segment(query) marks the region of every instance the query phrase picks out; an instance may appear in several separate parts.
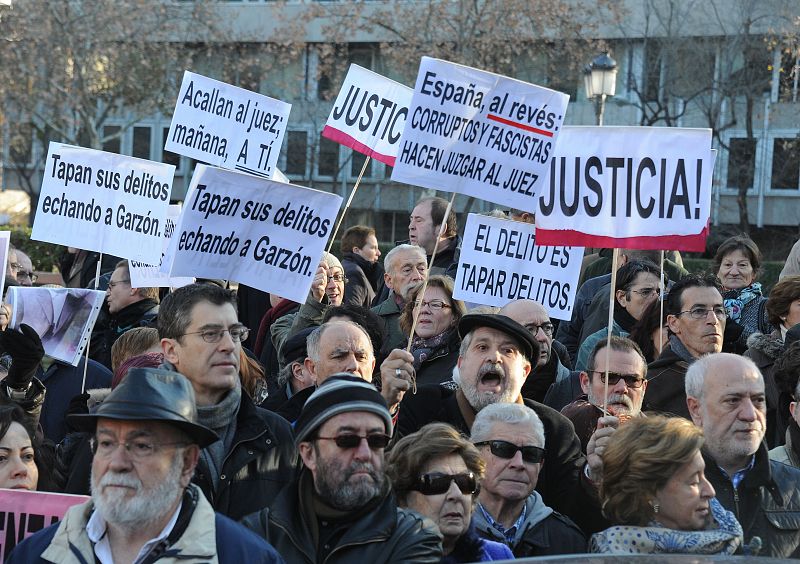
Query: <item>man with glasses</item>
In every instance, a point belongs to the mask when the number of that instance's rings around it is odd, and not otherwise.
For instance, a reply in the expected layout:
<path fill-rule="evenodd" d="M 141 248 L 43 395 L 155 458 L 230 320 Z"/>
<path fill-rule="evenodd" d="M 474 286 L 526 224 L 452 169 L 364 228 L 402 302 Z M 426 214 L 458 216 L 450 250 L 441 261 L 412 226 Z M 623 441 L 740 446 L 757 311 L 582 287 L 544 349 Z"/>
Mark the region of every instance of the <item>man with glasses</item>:
<path fill-rule="evenodd" d="M 212 284 L 192 284 L 173 291 L 163 300 L 158 319 L 158 328 L 167 367 L 181 373 L 189 379 L 195 392 L 199 422 L 217 432 L 221 439 L 202 450 L 194 480 L 201 488 L 216 510 L 237 520 L 271 503 L 279 491 L 294 475 L 298 462 L 290 425 L 276 414 L 255 406 L 249 396 L 243 392 L 239 374 L 242 342 L 250 331 L 238 322 L 234 292 Z"/>
<path fill-rule="evenodd" d="M 349 374 L 340 374 L 328 378 L 308 399 L 295 426 L 295 440 L 304 466 L 299 478 L 288 486 L 271 505 L 244 520 L 245 525 L 268 540 L 288 562 L 352 562 L 366 564 L 389 562 L 435 563 L 442 559 L 441 536 L 430 523 L 414 513 L 398 508 L 384 471 L 384 448 L 388 445 L 392 431 L 392 419 L 382 397 L 371 384 Z"/>
<path fill-rule="evenodd" d="M 273 548 L 238 524 L 214 511 L 197 486 L 190 484 L 201 449 L 219 440 L 214 432 L 198 423 L 194 395 L 188 381 L 182 375 L 159 369 L 133 369 L 117 388 L 104 400 L 93 414 L 71 415 L 70 420 L 78 428 L 92 434 L 91 500 L 68 510 L 63 520 L 37 533 L 17 546 L 8 562 L 152 562 L 162 558 L 239 564 L 243 562 L 284 562 Z"/>
<path fill-rule="evenodd" d="M 579 528 L 568 518 L 548 507 L 535 489 L 542 464 L 546 454 L 544 426 L 536 413 L 525 405 L 509 403 L 498 403 L 486 407 L 477 414 L 471 430 L 471 440 L 479 450 L 487 468 L 481 484 L 477 507 L 473 511 L 473 522 L 479 535 L 487 539 L 504 543 L 511 548 L 517 558 L 579 553 L 586 553 L 586 538 Z"/>
<path fill-rule="evenodd" d="M 16 265 L 18 267 L 16 277 L 18 283 L 22 286 L 31 287 L 38 280 L 38 275 L 34 273 L 32 262 L 29 256 L 17 248 L 16 253 L 17 258 Z"/>
<path fill-rule="evenodd" d="M 726 312 L 717 278 L 712 275 L 703 277 L 692 275 L 677 282 L 671 289 L 665 300 L 665 308 L 669 330 L 669 344 L 658 358 L 649 365 L 648 389 L 645 400 L 647 409 L 670 413 L 690 419 L 684 385 L 687 368 L 697 359 L 709 354 L 721 352 L 726 324 Z"/>

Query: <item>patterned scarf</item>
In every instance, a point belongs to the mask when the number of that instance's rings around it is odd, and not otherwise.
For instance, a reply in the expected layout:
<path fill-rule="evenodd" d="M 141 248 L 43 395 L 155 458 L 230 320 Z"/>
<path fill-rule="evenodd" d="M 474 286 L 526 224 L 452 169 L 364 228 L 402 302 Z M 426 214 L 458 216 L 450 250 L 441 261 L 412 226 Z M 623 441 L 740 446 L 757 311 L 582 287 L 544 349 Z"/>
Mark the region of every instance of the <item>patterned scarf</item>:
<path fill-rule="evenodd" d="M 415 370 L 419 370 L 423 362 L 432 357 L 436 356 L 443 351 L 447 353 L 450 339 L 454 331 L 456 331 L 456 327 L 452 327 L 441 334 L 432 337 L 424 338 L 415 336 L 412 341 L 411 352 L 414 358 L 413 365 Z"/>
<path fill-rule="evenodd" d="M 728 318 L 739 323 L 744 308 L 748 303 L 754 299 L 762 296 L 762 289 L 761 284 L 756 282 L 742 289 L 728 290 L 723 293 L 724 302 L 724 306 L 728 314 Z"/>

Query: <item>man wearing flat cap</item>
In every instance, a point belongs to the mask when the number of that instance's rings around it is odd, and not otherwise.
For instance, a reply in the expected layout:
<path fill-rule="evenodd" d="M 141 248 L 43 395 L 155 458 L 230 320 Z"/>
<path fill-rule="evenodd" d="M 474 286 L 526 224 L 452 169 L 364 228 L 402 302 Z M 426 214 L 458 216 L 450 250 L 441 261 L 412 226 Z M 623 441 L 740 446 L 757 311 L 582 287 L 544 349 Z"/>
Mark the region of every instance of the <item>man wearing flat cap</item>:
<path fill-rule="evenodd" d="M 18 545 L 10 556 L 9 562 L 30 562 L 39 561 L 59 563 L 84 562 L 152 562 L 163 558 L 176 561 L 231 562 L 284 562 L 272 547 L 242 526 L 215 512 L 198 487 L 190 484 L 201 449 L 219 439 L 213 431 L 197 423 L 197 413 L 192 386 L 184 376 L 166 369 L 134 368 L 93 414 L 70 415 L 71 422 L 79 429 L 93 433 L 91 444 L 93 456 L 91 482 L 92 500 L 68 510 L 63 520 L 35 534 Z"/>
<path fill-rule="evenodd" d="M 288 562 L 384 564 L 405 562 L 426 563 L 439 562 L 442 556 L 441 537 L 433 524 L 414 513 L 398 508 L 384 472 L 384 451 L 392 433 L 392 420 L 384 400 L 371 384 L 354 375 L 342 373 L 327 378 L 307 400 L 295 425 L 295 439 L 304 467 L 298 480 L 286 487 L 270 506 L 244 519 L 245 525 L 268 540 Z"/>
<path fill-rule="evenodd" d="M 584 461 L 579 442 L 571 422 L 558 412 L 534 400 L 522 399 L 521 390 L 533 364 L 540 358 L 539 344 L 526 328 L 505 315 L 495 314 L 466 314 L 459 322 L 458 329 L 462 340 L 453 379 L 459 385 L 456 390 L 440 385 L 420 386 L 417 395 L 407 393 L 400 405 L 395 439 L 415 432 L 428 423 L 436 421 L 449 423 L 465 434 L 469 434 L 476 415 L 482 408 L 495 403 L 523 403 L 534 410 L 542 421 L 548 446 L 536 488 L 548 506 L 569 515 L 573 509 L 572 500 Z"/>

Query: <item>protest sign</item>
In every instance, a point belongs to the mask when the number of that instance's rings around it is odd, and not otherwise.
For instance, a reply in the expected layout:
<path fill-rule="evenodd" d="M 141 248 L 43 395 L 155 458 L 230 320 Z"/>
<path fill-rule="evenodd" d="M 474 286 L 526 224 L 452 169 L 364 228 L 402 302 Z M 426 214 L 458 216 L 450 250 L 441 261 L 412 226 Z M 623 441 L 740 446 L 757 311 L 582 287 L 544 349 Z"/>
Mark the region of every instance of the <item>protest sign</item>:
<path fill-rule="evenodd" d="M 161 261 L 160 263 L 152 265 L 135 261 L 129 261 L 129 271 L 132 288 L 163 287 L 171 287 L 173 288 L 185 286 L 194 282 L 194 277 L 180 277 L 172 278 L 167 274 L 160 272 Z M 181 205 L 170 205 L 165 222 L 165 227 L 164 236 L 162 240 L 162 251 L 161 260 L 163 259 L 173 234 L 181 209 Z"/>
<path fill-rule="evenodd" d="M 208 278 L 233 280 L 301 303 L 305 301 L 342 199 L 338 195 L 207 166 L 199 165 L 195 170 L 182 213 L 165 259 L 170 261 L 170 276 L 191 275 Z"/>
<path fill-rule="evenodd" d="M 413 89 L 352 63 L 321 135 L 389 165 L 394 166 L 400 139 L 405 124 L 412 95 Z"/>
<path fill-rule="evenodd" d="M 31 239 L 100 252 L 149 263 L 158 262 L 175 166 L 106 152 L 55 143 L 50 143 Z"/>
<path fill-rule="evenodd" d="M 547 185 L 539 194 L 536 218 L 538 240 L 540 244 L 580 244 L 588 246 L 627 247 L 662 249 L 686 248 L 681 244 L 694 240 L 706 227 L 710 214 L 713 158 L 711 147 L 711 129 L 697 129 L 643 127 L 564 127 L 556 146 Z"/>
<path fill-rule="evenodd" d="M 16 545 L 34 533 L 51 525 L 61 520 L 70 507 L 83 503 L 89 500 L 88 496 L 61 494 L 21 490 L 0 489 L 0 541 L 2 545 L 0 552 L 0 563 L 4 561 Z"/>
<path fill-rule="evenodd" d="M 105 292 L 94 290 L 67 288 L 11 287 L 8 292 L 7 301 L 12 307 L 12 316 L 9 327 L 17 330 L 22 322 L 32 327 L 40 337 L 46 354 L 52 357 L 76 366 L 87 343 L 105 297 Z"/>
<path fill-rule="evenodd" d="M 541 303 L 548 311 L 551 318 L 570 319 L 578 282 L 584 249 L 579 247 L 537 246 L 537 231 L 532 224 L 469 213 L 464 233 L 453 297 L 470 302 L 501 307 L 514 300 L 529 299 Z"/>
<path fill-rule="evenodd" d="M 207 163 L 229 169 L 234 169 L 270 179 L 275 170 L 291 108 L 290 104 L 197 74 L 186 71 L 183 78 L 166 143 L 164 149 Z"/>
<path fill-rule="evenodd" d="M 391 180 L 434 189 L 460 193 L 531 212 L 536 212 L 536 196 L 545 180 L 556 139 L 562 124 L 569 97 L 565 94 L 524 82 L 464 66 L 423 56 Z"/>
<path fill-rule="evenodd" d="M 0 231 L 0 265 L 3 265 L 3 273 L 9 272 L 8 265 L 10 259 L 9 248 L 11 231 Z M 1 276 L 0 279 L 0 296 L 4 296 L 5 276 Z"/>

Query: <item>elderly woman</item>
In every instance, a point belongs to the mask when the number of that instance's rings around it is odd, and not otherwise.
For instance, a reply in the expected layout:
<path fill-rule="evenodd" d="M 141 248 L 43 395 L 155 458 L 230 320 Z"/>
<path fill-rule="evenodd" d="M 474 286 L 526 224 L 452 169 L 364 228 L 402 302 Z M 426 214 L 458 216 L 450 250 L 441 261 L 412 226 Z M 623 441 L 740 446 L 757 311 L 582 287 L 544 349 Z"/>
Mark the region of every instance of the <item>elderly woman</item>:
<path fill-rule="evenodd" d="M 466 310 L 463 301 L 453 299 L 453 280 L 447 276 L 438 275 L 429 277 L 424 296 L 420 296 L 421 287 L 413 291 L 401 315 L 400 325 L 406 336 L 410 333 L 414 314 L 418 311 L 418 320 L 411 341 L 411 352 L 414 357 L 414 364 L 417 385 L 426 384 L 437 384 L 451 380 L 452 371 L 456 364 L 460 342 L 457 325 Z"/>
<path fill-rule="evenodd" d="M 770 448 L 781 444 L 786 428 L 785 423 L 781 425 L 779 393 L 774 374 L 776 361 L 786 349 L 785 343 L 787 331 L 800 322 L 800 276 L 795 275 L 782 278 L 772 289 L 766 303 L 766 311 L 769 321 L 776 329 L 767 334 L 753 333 L 747 340 L 748 349 L 744 354 L 754 361 L 764 377 L 767 399 L 767 427 L 769 431 L 766 438 Z"/>
<path fill-rule="evenodd" d="M 733 554 L 742 544 L 742 528 L 732 513 L 724 509 L 714 497 L 716 492 L 704 475 L 705 464 L 700 452 L 704 439 L 701 430 L 686 419 L 653 416 L 633 419 L 615 432 L 602 455 L 603 473 L 600 494 L 604 516 L 616 525 L 592 536 L 590 552 L 620 554 L 687 553 L 696 554 Z"/>
<path fill-rule="evenodd" d="M 732 321 L 743 327 L 743 331 L 736 344 L 738 350 L 729 352 L 743 353 L 746 348 L 747 337 L 756 332 L 768 334 L 773 330 L 766 312 L 766 298 L 762 294 L 761 284 L 756 281 L 761 265 L 761 254 L 756 244 L 747 236 L 734 236 L 723 242 L 718 249 L 713 261 L 717 276 L 722 284 L 724 304 L 728 315 L 728 324 Z"/>
<path fill-rule="evenodd" d="M 387 474 L 392 482 L 399 506 L 419 513 L 435 522 L 443 536 L 443 563 L 480 562 L 513 558 L 512 553 L 506 545 L 480 538 L 471 525 L 471 518 L 480 482 L 485 470 L 485 465 L 478 450 L 452 426 L 444 423 L 431 423 L 418 431 L 401 439 L 393 448 L 387 462 Z"/>

